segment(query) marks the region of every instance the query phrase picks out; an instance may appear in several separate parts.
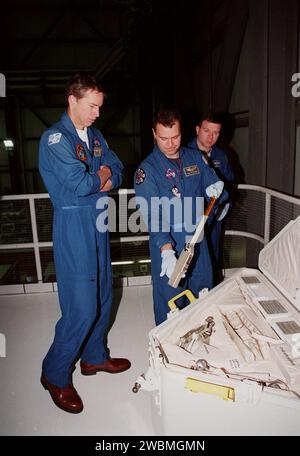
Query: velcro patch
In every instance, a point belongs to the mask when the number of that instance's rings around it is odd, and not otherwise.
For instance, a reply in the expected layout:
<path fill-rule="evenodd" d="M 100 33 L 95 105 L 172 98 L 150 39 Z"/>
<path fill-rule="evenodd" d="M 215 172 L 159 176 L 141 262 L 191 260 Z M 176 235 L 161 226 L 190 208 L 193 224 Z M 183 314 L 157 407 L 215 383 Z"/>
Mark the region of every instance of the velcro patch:
<path fill-rule="evenodd" d="M 55 144 L 59 143 L 62 135 L 62 133 L 56 133 L 49 135 L 48 142 L 48 144 L 49 146 Z"/>
<path fill-rule="evenodd" d="M 192 166 L 185 167 L 184 170 L 185 176 L 189 177 L 188 176 L 200 174 L 200 173 L 199 169 L 197 165 L 190 165 Z"/>
<path fill-rule="evenodd" d="M 93 143 L 93 153 L 94 157 L 101 157 L 102 155 L 102 148 L 99 140 L 97 139 L 99 138 L 94 138 Z"/>

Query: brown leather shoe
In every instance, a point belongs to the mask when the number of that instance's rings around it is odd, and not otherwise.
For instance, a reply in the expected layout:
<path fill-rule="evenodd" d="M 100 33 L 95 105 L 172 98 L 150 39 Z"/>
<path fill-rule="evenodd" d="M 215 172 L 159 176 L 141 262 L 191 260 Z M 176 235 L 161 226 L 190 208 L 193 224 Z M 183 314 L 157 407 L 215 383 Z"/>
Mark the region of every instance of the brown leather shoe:
<path fill-rule="evenodd" d="M 125 371 L 130 368 L 131 364 L 129 360 L 122 358 L 111 358 L 102 364 L 93 365 L 86 363 L 82 361 L 80 363 L 81 369 L 81 373 L 84 375 L 95 375 L 97 372 L 102 371 L 114 374 L 115 373 L 119 373 Z"/>
<path fill-rule="evenodd" d="M 77 392 L 72 384 L 67 385 L 65 388 L 60 388 L 55 385 L 50 383 L 42 373 L 41 379 L 41 383 L 46 390 L 48 390 L 54 402 L 58 407 L 67 412 L 76 414 L 81 412 L 83 409 L 83 404 L 81 399 Z"/>

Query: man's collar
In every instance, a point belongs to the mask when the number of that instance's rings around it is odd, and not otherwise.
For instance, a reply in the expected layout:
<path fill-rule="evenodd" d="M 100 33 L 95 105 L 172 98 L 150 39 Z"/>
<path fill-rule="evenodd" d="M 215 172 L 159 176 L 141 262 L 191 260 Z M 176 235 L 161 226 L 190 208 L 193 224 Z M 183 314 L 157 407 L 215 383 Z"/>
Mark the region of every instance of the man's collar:
<path fill-rule="evenodd" d="M 153 152 L 158 154 L 168 160 L 169 159 L 173 160 L 172 159 L 166 156 L 160 149 L 156 143 L 153 150 Z M 185 152 L 184 153 L 184 148 L 180 147 L 179 152 L 179 157 L 176 159 L 181 159 Z"/>

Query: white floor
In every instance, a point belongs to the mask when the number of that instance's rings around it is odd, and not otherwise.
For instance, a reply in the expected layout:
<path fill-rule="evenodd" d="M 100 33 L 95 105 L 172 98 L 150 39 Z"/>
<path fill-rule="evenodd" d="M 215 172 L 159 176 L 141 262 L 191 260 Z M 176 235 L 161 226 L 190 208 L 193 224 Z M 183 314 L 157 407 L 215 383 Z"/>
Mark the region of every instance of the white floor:
<path fill-rule="evenodd" d="M 155 436 L 151 414 L 150 394 L 142 391 L 136 394 L 132 393 L 132 386 L 139 375 L 148 369 L 148 332 L 154 326 L 151 291 L 151 286 L 141 286 L 115 289 L 115 302 L 120 303 L 114 324 L 109 334 L 108 341 L 112 357 L 128 357 L 132 363 L 131 369 L 123 373 L 115 375 L 102 373 L 89 377 L 82 376 L 77 368 L 73 375 L 73 382 L 84 403 L 84 409 L 81 414 L 75 415 L 63 412 L 54 405 L 48 392 L 43 389 L 40 383 L 41 362 L 53 339 L 54 326 L 60 315 L 57 294 L 53 293 L 0 296 L 0 331 L 6 338 L 6 357 L 0 357 L 0 435 L 86 435 L 109 436 Z"/>

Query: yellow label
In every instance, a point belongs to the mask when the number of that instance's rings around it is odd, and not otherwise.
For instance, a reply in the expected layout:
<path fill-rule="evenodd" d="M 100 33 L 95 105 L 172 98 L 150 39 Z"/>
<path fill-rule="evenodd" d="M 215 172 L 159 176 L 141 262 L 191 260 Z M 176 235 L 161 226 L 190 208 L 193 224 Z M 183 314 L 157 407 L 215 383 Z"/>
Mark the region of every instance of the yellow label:
<path fill-rule="evenodd" d="M 203 393 L 217 396 L 224 400 L 228 400 L 235 401 L 235 392 L 233 388 L 226 386 L 210 383 L 188 377 L 186 380 L 185 388 L 195 393 Z"/>

